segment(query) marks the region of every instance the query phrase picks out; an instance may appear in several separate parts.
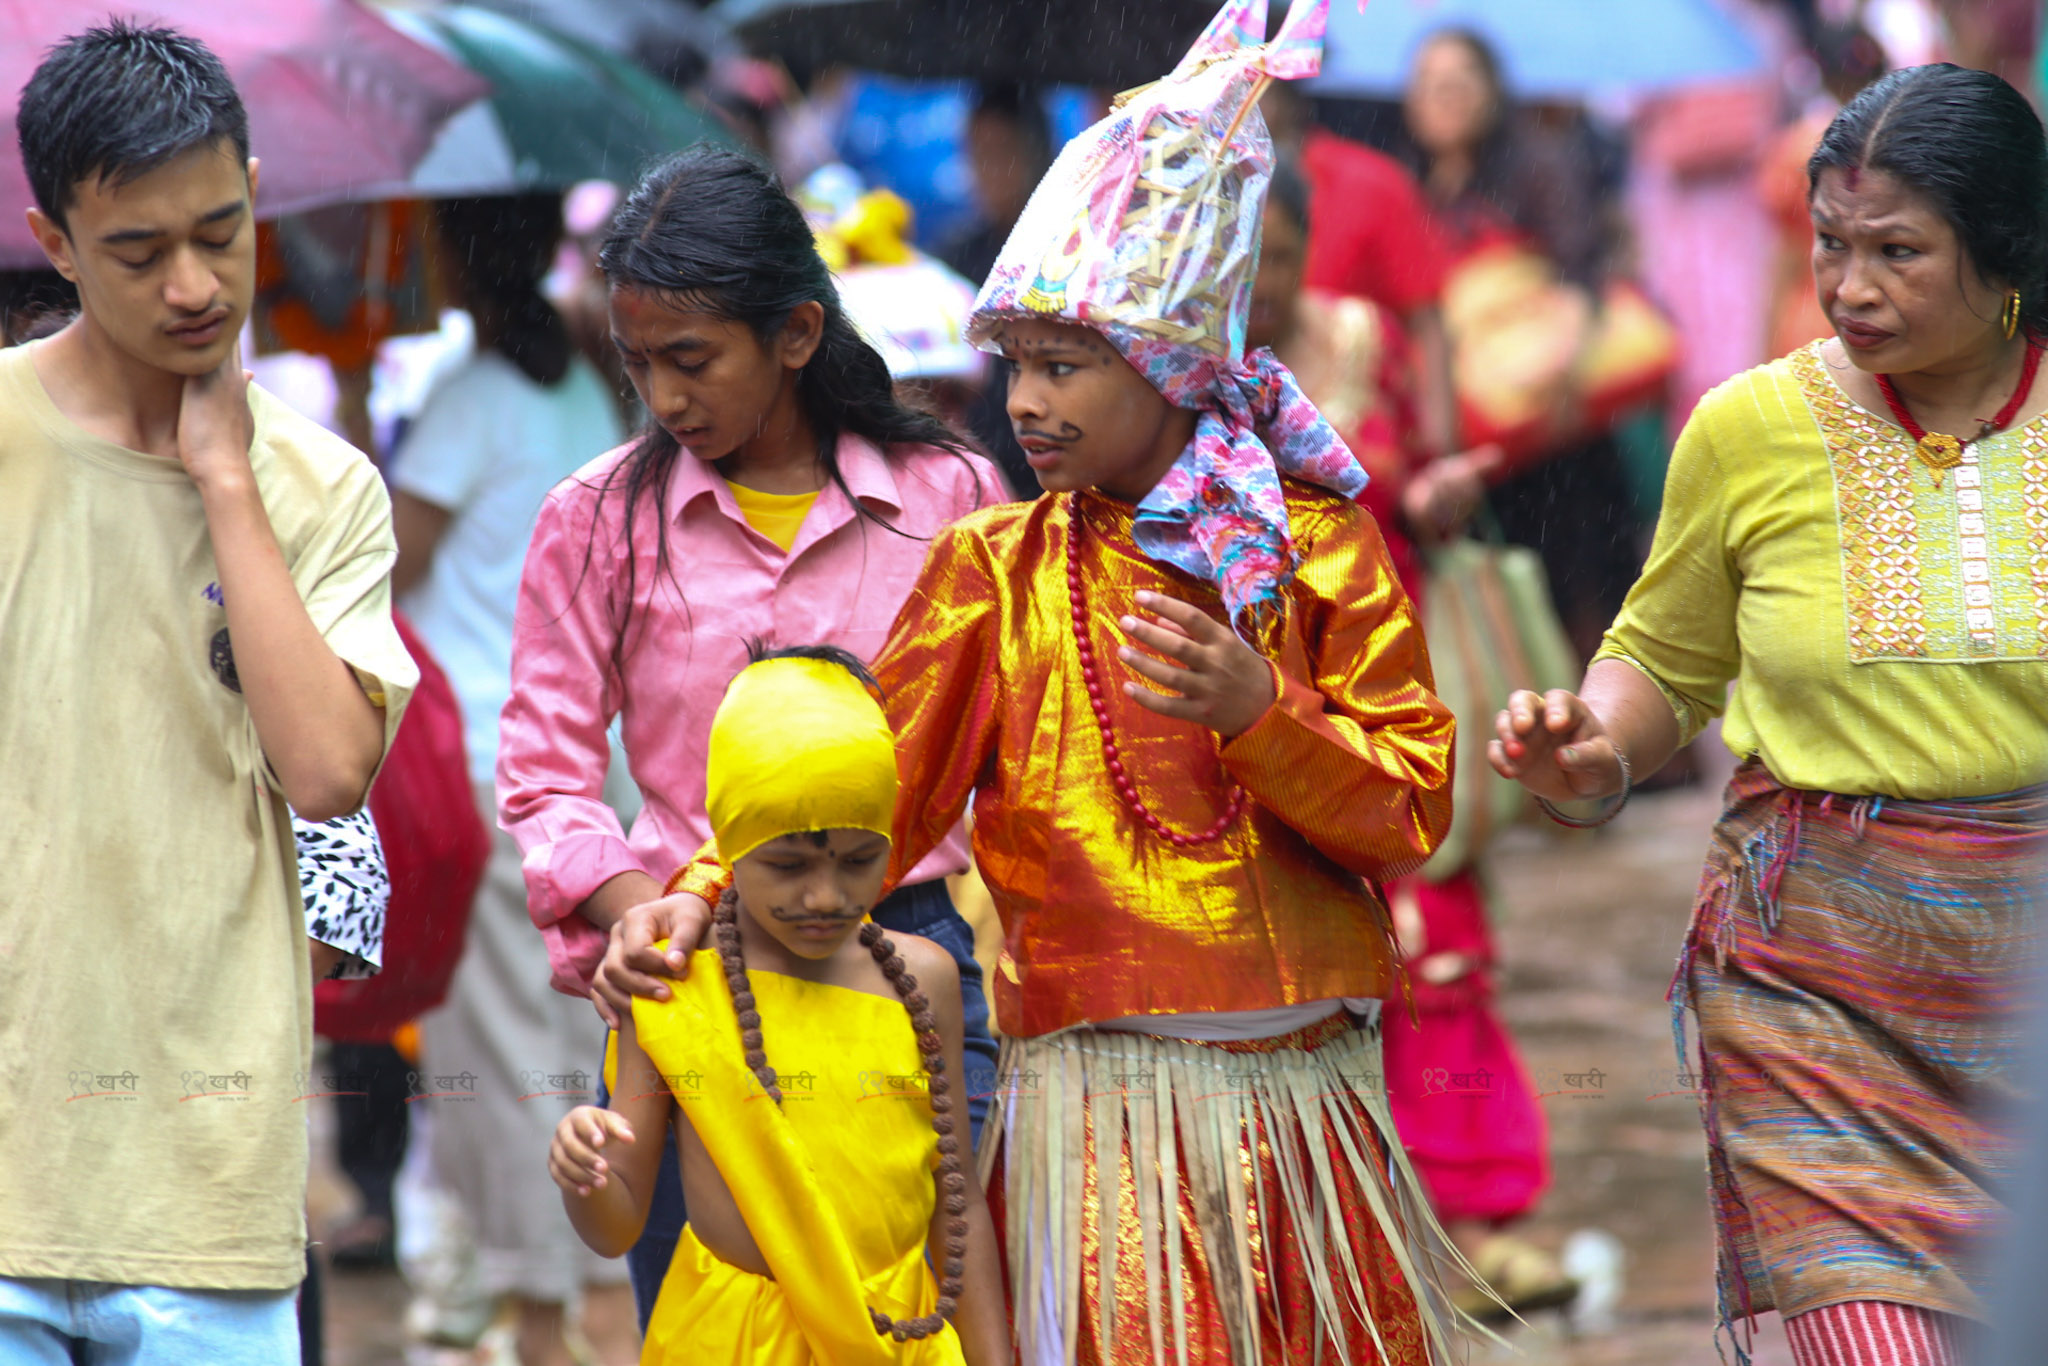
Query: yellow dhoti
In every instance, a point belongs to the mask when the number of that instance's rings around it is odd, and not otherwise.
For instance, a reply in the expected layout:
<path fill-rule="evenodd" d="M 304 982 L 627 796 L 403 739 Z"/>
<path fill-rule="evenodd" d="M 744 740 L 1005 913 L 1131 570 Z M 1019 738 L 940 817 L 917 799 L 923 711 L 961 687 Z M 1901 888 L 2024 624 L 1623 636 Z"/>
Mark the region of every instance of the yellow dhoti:
<path fill-rule="evenodd" d="M 825 1360 L 812 1350 L 778 1282 L 744 1271 L 718 1259 L 685 1227 L 650 1324 L 642 1362 L 741 1362 L 763 1366 L 804 1366 Z M 868 1302 L 893 1315 L 909 1317 L 931 1312 L 935 1296 L 922 1252 L 861 1283 Z M 940 1337 L 898 1345 L 887 1339 L 877 1339 L 892 1361 L 912 1366 L 952 1366 L 963 1361 L 958 1339 L 949 1327 Z"/>

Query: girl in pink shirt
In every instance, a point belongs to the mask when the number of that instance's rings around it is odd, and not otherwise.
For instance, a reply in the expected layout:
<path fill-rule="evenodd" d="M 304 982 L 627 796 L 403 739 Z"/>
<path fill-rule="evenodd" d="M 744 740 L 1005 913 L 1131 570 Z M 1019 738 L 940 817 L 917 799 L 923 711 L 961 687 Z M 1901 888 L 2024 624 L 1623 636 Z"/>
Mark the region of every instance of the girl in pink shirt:
<path fill-rule="evenodd" d="M 899 405 L 884 361 L 849 322 L 804 218 L 765 166 L 743 153 L 700 144 L 652 169 L 621 208 L 602 250 L 613 339 L 653 424 L 634 441 L 597 459 L 552 491 L 541 510 L 525 566 L 514 630 L 511 695 L 503 713 L 497 779 L 501 824 L 522 846 L 530 913 L 547 941 L 556 987 L 586 994 L 613 925 L 629 908 L 661 898 L 663 880 L 708 840 L 704 763 L 712 714 L 755 638 L 770 646 L 828 643 L 872 659 L 920 570 L 930 538 L 962 514 L 1005 496 L 995 470 L 939 420 Z M 886 928 L 933 939 L 953 952 L 961 971 L 971 1113 L 977 1127 L 993 1082 L 994 1049 L 970 931 L 948 898 L 943 878 L 968 866 L 958 831 L 872 914 Z M 646 1234 L 629 1259 L 644 1322 L 684 1219 L 673 1155 L 665 1158 Z M 601 797 L 615 716 L 643 808 L 628 834 Z"/>

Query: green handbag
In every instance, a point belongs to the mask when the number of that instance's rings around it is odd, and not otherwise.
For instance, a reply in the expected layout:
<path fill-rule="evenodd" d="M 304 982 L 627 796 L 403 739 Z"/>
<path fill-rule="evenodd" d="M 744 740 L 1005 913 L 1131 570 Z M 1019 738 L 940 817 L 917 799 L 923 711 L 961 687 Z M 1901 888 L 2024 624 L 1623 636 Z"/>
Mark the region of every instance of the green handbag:
<path fill-rule="evenodd" d="M 1576 687 L 1581 666 L 1551 601 L 1544 565 L 1532 549 L 1462 536 L 1428 552 L 1422 615 L 1439 697 L 1450 707 L 1459 724 L 1453 781 L 1454 820 L 1447 838 L 1420 873 L 1426 880 L 1441 881 L 1471 865 L 1499 830 L 1524 818 L 1531 808 L 1524 788 L 1495 774 L 1485 756 L 1497 715 L 1513 691 Z"/>

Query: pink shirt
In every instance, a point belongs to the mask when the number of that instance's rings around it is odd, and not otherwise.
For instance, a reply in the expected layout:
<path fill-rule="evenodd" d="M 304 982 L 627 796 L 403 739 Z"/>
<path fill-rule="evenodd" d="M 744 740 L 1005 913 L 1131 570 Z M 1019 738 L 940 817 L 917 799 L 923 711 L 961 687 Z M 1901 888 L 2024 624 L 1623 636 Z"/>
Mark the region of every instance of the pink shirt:
<path fill-rule="evenodd" d="M 827 643 L 872 660 L 919 573 L 930 538 L 962 514 L 1008 497 L 989 462 L 930 448 L 906 448 L 893 464 L 861 438 L 846 436 L 836 454 L 848 489 L 895 531 L 861 517 L 836 484 L 822 490 L 787 554 L 747 524 L 726 483 L 710 465 L 680 452 L 667 489 L 667 564 L 657 564 L 655 499 L 643 494 L 628 534 L 622 487 L 598 494 L 630 446 L 602 455 L 553 490 L 541 509 L 524 567 L 514 627 L 510 699 L 501 716 L 497 787 L 501 823 L 522 848 L 530 914 L 547 942 L 555 988 L 586 994 L 607 939 L 575 909 L 610 877 L 636 869 L 664 881 L 711 837 L 704 805 L 708 734 L 714 710 L 745 661 L 748 637 L 776 646 Z M 609 758 L 606 730 L 616 715 L 644 806 L 629 836 L 600 795 Z M 957 829 L 905 881 L 924 880 L 965 870 L 969 861 L 964 833 Z M 622 670 L 612 659 L 627 601 L 632 611 Z"/>

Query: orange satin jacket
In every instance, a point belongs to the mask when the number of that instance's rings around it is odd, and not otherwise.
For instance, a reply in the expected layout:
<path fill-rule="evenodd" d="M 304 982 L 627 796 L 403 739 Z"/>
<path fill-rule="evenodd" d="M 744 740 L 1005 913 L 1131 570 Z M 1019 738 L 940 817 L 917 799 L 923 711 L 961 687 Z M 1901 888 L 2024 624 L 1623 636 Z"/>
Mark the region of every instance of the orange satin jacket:
<path fill-rule="evenodd" d="M 1132 507 L 1093 492 L 983 508 L 940 533 L 873 669 L 886 691 L 902 777 L 890 878 L 916 865 L 973 802 L 973 850 L 1002 921 L 1005 942 L 992 989 L 1002 1030 L 1025 1037 L 1128 1015 L 1255 1010 L 1388 992 L 1392 974 L 1385 907 L 1374 883 L 1414 870 L 1436 847 L 1450 824 L 1453 717 L 1436 697 L 1421 631 L 1371 517 L 1342 497 L 1288 480 L 1285 490 L 1300 566 L 1280 612 L 1255 643 L 1276 668 L 1277 702 L 1251 729 L 1232 739 L 1149 711 L 1121 694 L 1120 618 L 1144 589 L 1192 602 L 1222 619 L 1214 587 L 1142 556 L 1130 539 Z M 1124 765 L 1149 808 L 1172 829 L 1199 833 L 1221 814 L 1231 780 L 1251 795 L 1244 816 L 1214 844 L 1178 849 L 1143 826 L 1113 788 L 1075 646 L 1065 570 L 1070 516 L 1087 518 L 1082 564 L 1098 669 Z M 727 881 L 710 848 L 671 885 L 710 894 Z"/>

